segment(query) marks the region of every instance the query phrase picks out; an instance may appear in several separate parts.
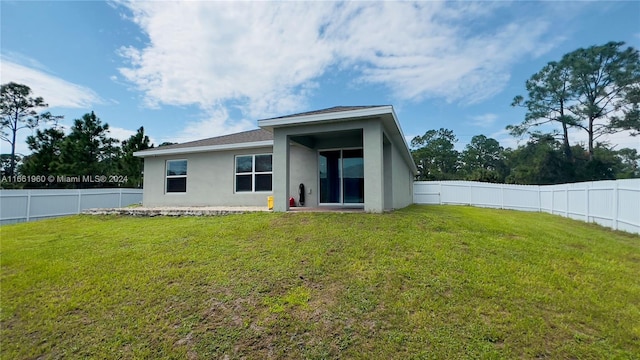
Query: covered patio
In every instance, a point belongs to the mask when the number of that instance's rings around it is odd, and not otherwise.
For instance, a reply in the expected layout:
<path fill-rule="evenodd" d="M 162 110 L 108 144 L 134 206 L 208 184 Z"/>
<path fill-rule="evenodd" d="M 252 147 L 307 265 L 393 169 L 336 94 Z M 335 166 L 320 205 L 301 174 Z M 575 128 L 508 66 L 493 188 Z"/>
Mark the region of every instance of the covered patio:
<path fill-rule="evenodd" d="M 261 120 L 257 123 L 260 127 L 273 132 L 273 183 L 274 211 L 288 211 L 291 194 L 300 193 L 295 189 L 300 185 L 309 184 L 316 188 L 316 192 L 304 193 L 305 198 L 312 197 L 308 206 L 353 209 L 359 208 L 367 212 L 379 212 L 408 205 L 412 199 L 412 179 L 415 167 L 392 107 L 387 106 L 339 109 Z M 291 149 L 294 146 L 312 154 L 303 160 L 293 159 Z"/>

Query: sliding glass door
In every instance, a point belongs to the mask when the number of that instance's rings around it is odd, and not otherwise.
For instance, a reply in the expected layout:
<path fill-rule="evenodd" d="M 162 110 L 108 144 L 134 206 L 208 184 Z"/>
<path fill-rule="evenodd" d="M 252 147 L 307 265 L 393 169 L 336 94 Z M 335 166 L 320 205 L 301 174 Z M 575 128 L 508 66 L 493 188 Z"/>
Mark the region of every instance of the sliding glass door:
<path fill-rule="evenodd" d="M 364 204 L 364 180 L 363 149 L 342 149 L 336 150 L 319 151 L 320 204 Z"/>
<path fill-rule="evenodd" d="M 364 174 L 363 149 L 354 149 L 352 150 L 342 150 L 342 164 L 343 170 L 342 177 L 343 203 L 356 204 L 364 204 Z"/>

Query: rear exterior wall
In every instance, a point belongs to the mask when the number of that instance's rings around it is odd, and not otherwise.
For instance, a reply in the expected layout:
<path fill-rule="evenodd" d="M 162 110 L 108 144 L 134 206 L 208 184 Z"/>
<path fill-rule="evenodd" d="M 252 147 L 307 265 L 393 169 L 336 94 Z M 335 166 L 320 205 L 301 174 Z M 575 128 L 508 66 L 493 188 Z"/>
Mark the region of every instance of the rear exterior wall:
<path fill-rule="evenodd" d="M 166 156 L 146 157 L 144 161 L 144 186 L 143 205 L 147 207 L 194 206 L 267 206 L 267 198 L 272 192 L 257 192 L 253 193 L 235 192 L 235 155 L 272 154 L 272 146 L 263 148 L 241 149 L 226 151 L 206 152 Z M 166 193 L 166 178 L 165 173 L 167 160 L 187 160 L 187 178 L 186 193 Z"/>
<path fill-rule="evenodd" d="M 147 207 L 200 206 L 267 206 L 267 197 L 272 195 L 272 191 L 248 193 L 244 192 L 235 193 L 235 156 L 240 155 L 273 154 L 273 147 L 197 153 L 178 155 L 150 157 L 144 158 L 144 186 L 143 205 Z M 316 186 L 318 181 L 316 152 L 301 146 L 293 145 L 291 149 L 291 179 L 290 196 L 294 198 L 297 205 L 299 201 L 299 184 L 305 184 L 305 206 L 317 206 Z M 187 190 L 183 193 L 166 193 L 166 164 L 167 160 L 187 160 Z"/>

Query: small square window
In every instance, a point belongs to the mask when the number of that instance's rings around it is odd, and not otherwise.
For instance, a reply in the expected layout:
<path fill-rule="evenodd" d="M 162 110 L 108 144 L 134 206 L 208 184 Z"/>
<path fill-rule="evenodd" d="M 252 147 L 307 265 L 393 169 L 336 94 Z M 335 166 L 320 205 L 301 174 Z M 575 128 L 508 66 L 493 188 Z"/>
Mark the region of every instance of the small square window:
<path fill-rule="evenodd" d="M 167 192 L 186 192 L 186 177 L 181 177 L 183 178 L 168 178 L 167 181 Z"/>
<path fill-rule="evenodd" d="M 262 154 L 258 155 L 244 155 L 236 156 L 235 161 L 235 192 L 253 192 L 272 191 L 272 154 Z"/>
<path fill-rule="evenodd" d="M 236 191 L 239 192 L 251 192 L 252 190 L 252 175 L 237 175 L 236 178 Z"/>
<path fill-rule="evenodd" d="M 272 155 L 256 155 L 255 158 L 255 172 L 271 172 L 272 170 Z"/>
<path fill-rule="evenodd" d="M 236 173 L 241 173 L 252 172 L 253 166 L 253 157 L 251 156 L 240 156 L 236 157 Z"/>
<path fill-rule="evenodd" d="M 166 193 L 175 193 L 186 192 L 187 176 L 187 160 L 166 160 Z"/>
<path fill-rule="evenodd" d="M 272 174 L 256 174 L 255 177 L 255 191 L 272 191 Z"/>
<path fill-rule="evenodd" d="M 185 160 L 177 160 L 179 161 L 169 160 L 171 161 L 167 161 L 167 176 L 178 176 L 187 175 L 187 161 Z"/>

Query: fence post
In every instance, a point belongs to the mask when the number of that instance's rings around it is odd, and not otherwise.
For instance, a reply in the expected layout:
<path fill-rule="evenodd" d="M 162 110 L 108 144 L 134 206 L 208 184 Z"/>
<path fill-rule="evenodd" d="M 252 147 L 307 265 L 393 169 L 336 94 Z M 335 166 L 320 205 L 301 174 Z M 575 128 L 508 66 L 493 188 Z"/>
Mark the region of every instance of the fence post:
<path fill-rule="evenodd" d="M 30 220 L 30 214 L 31 196 L 31 190 L 27 190 L 27 202 L 26 217 L 26 221 L 29 222 Z"/>
<path fill-rule="evenodd" d="M 122 193 L 123 189 L 121 188 L 119 188 L 119 203 L 118 207 L 121 208 L 122 206 Z"/>
<path fill-rule="evenodd" d="M 81 212 L 81 200 L 82 196 L 81 189 L 77 189 L 78 195 L 77 210 L 77 214 L 80 214 Z"/>
<path fill-rule="evenodd" d="M 612 223 L 612 227 L 614 230 L 618 230 L 618 214 L 619 196 L 618 181 L 614 181 L 613 192 L 613 210 Z"/>
<path fill-rule="evenodd" d="M 590 206 L 589 202 L 590 202 L 589 198 L 590 194 L 589 195 L 590 189 L 590 187 L 586 182 L 585 187 L 585 222 L 589 223 Z"/>
<path fill-rule="evenodd" d="M 542 189 L 541 191 L 541 186 L 537 185 L 538 199 L 538 212 L 542 212 L 542 202 L 541 195 Z"/>
<path fill-rule="evenodd" d="M 439 187 L 439 195 L 438 193 L 439 201 L 439 205 L 442 205 L 442 183 L 440 182 L 438 183 Z"/>
<path fill-rule="evenodd" d="M 505 209 L 504 204 L 504 184 L 500 184 L 501 196 L 501 209 Z"/>
<path fill-rule="evenodd" d="M 568 185 L 564 185 L 565 187 L 565 217 L 569 217 L 569 194 Z"/>

